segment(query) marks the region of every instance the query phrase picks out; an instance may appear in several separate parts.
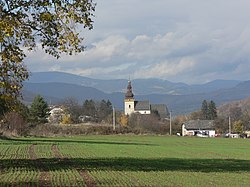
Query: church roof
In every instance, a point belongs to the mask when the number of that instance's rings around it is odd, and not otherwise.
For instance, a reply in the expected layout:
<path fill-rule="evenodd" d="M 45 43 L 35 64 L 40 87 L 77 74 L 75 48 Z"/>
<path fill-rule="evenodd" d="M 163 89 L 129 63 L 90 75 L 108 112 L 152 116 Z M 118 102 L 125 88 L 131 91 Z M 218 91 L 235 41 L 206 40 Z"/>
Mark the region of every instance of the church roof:
<path fill-rule="evenodd" d="M 135 109 L 136 111 L 143 110 L 150 110 L 150 105 L 149 101 L 135 101 Z"/>
<path fill-rule="evenodd" d="M 127 91 L 125 95 L 125 98 L 128 99 L 132 99 L 134 95 L 132 91 L 131 81 L 128 81 Z"/>

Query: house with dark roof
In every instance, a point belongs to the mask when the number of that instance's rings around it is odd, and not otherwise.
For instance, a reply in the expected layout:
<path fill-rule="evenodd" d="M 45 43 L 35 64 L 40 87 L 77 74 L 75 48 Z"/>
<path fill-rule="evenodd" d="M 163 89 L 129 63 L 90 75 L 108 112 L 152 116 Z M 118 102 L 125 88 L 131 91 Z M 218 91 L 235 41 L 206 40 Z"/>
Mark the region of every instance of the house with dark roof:
<path fill-rule="evenodd" d="M 150 105 L 151 107 L 151 111 L 157 111 L 161 118 L 164 119 L 165 119 L 170 117 L 170 114 L 166 105 L 164 104 L 152 104 Z"/>
<path fill-rule="evenodd" d="M 135 111 L 141 114 L 149 114 L 151 113 L 150 106 L 150 105 L 149 101 L 135 101 L 134 103 L 135 107 Z"/>
<path fill-rule="evenodd" d="M 147 101 L 137 101 L 134 99 L 134 95 L 132 91 L 131 81 L 128 82 L 127 90 L 124 101 L 124 111 L 125 115 L 129 115 L 133 113 L 147 114 L 151 114 L 153 112 L 158 112 L 161 118 L 169 118 L 169 114 L 167 106 L 164 104 L 150 104 L 150 101 L 146 100 Z"/>
<path fill-rule="evenodd" d="M 208 137 L 214 137 L 215 135 L 215 130 L 214 121 L 212 120 L 191 120 L 184 123 L 183 122 L 182 129 L 182 135 L 185 136 L 191 136 Z"/>

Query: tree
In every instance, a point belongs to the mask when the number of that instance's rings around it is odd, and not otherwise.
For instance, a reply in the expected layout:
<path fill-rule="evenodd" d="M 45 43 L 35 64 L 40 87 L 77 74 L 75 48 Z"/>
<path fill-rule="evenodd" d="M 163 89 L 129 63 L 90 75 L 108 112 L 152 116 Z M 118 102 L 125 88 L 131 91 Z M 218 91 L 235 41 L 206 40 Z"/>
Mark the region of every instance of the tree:
<path fill-rule="evenodd" d="M 234 106 L 229 109 L 229 114 L 231 118 L 232 121 L 236 121 L 241 119 L 240 118 L 242 117 L 242 109 L 241 108 L 237 106 Z"/>
<path fill-rule="evenodd" d="M 206 120 L 207 118 L 208 120 L 208 104 L 206 100 L 205 99 L 202 103 L 201 111 L 202 115 L 202 119 Z"/>
<path fill-rule="evenodd" d="M 0 117 L 4 115 L 5 111 L 6 113 L 8 109 L 7 109 L 6 105 L 6 101 L 4 99 L 0 98 Z"/>
<path fill-rule="evenodd" d="M 97 113 L 99 121 L 101 121 L 108 117 L 111 113 L 112 115 L 112 103 L 108 100 L 109 101 L 102 100 L 100 103 L 100 104 L 97 111 L 99 113 Z"/>
<path fill-rule="evenodd" d="M 233 123 L 233 132 L 241 134 L 243 134 L 244 126 L 243 122 L 240 120 L 236 121 Z"/>
<path fill-rule="evenodd" d="M 122 126 L 127 126 L 128 124 L 128 122 L 129 116 L 128 116 L 124 114 L 122 114 L 120 118 L 120 122 Z"/>
<path fill-rule="evenodd" d="M 213 120 L 216 118 L 217 118 L 217 112 L 216 105 L 214 101 L 210 101 L 209 105 L 208 106 L 208 112 L 207 110 L 208 114 L 207 116 L 208 118 L 206 119 Z"/>
<path fill-rule="evenodd" d="M 220 116 L 216 118 L 214 122 L 216 131 L 218 133 L 222 133 L 220 134 L 228 132 L 229 125 L 228 122 L 228 118 L 227 118 Z"/>
<path fill-rule="evenodd" d="M 17 103 L 16 109 L 16 113 L 17 111 L 19 115 L 20 114 L 25 121 L 29 121 L 28 120 L 30 113 L 29 108 L 24 104 L 20 101 Z"/>
<path fill-rule="evenodd" d="M 243 113 L 241 118 L 244 124 L 244 126 L 246 129 L 244 130 L 250 130 L 250 110 L 245 110 Z"/>
<path fill-rule="evenodd" d="M 35 97 L 31 105 L 30 111 L 30 115 L 31 121 L 41 123 L 47 122 L 47 119 L 46 119 L 49 115 L 49 111 L 47 103 L 45 102 L 43 98 L 39 95 Z"/>
<path fill-rule="evenodd" d="M 84 51 L 84 47 L 82 44 L 83 39 L 80 35 L 77 29 L 81 30 L 80 26 L 90 29 L 94 28 L 92 19 L 96 4 L 91 0 L 73 0 L 69 1 L 55 0 L 3 0 L 0 3 L 0 84 L 0 99 L 6 100 L 5 104 L 7 108 L 11 109 L 12 102 L 17 100 L 20 95 L 20 91 L 22 87 L 22 82 L 28 78 L 29 73 L 23 62 L 25 56 L 24 47 L 28 50 L 33 50 L 36 48 L 36 44 L 39 43 L 45 52 L 57 58 L 59 58 L 62 53 L 66 53 L 70 55 Z"/>
<path fill-rule="evenodd" d="M 13 111 L 9 111 L 11 112 L 8 112 L 4 115 L 3 120 L 4 122 L 2 126 L 3 130 L 8 133 L 9 131 L 11 134 L 12 135 L 22 135 L 25 131 L 25 126 L 26 122 L 22 115 L 17 112 Z"/>
<path fill-rule="evenodd" d="M 63 104 L 66 108 L 67 112 L 70 116 L 71 120 L 71 122 L 75 123 L 79 123 L 79 116 L 83 115 L 82 114 L 82 109 L 80 105 L 78 103 L 77 99 L 73 98 L 66 98 L 63 103 Z"/>
<path fill-rule="evenodd" d="M 85 100 L 84 104 L 83 105 L 83 111 L 84 115 L 90 116 L 94 118 L 96 117 L 97 110 L 96 109 L 95 103 L 92 99 L 90 100 Z"/>
<path fill-rule="evenodd" d="M 197 111 L 191 113 L 187 116 L 188 120 L 196 120 L 203 119 L 203 115 L 201 110 Z"/>
<path fill-rule="evenodd" d="M 71 118 L 69 114 L 63 116 L 61 124 L 71 124 L 72 122 Z"/>
<path fill-rule="evenodd" d="M 187 116 L 183 115 L 179 115 L 179 116 L 174 117 L 172 121 L 172 133 L 174 134 L 183 132 L 182 131 L 182 124 L 187 121 Z"/>
<path fill-rule="evenodd" d="M 217 116 L 217 111 L 215 102 L 211 100 L 209 103 L 205 100 L 202 102 L 201 111 L 201 115 L 203 120 L 214 120 Z"/>

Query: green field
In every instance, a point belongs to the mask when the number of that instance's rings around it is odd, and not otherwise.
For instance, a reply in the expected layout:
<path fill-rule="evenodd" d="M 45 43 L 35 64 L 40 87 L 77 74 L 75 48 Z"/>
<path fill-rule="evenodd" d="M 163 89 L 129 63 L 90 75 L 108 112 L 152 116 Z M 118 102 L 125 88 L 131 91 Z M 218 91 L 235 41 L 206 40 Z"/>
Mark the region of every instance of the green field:
<path fill-rule="evenodd" d="M 195 138 L 179 137 L 153 136 L 131 136 L 119 135 L 117 136 L 91 136 L 55 138 L 34 138 L 0 139 L 0 186 L 193 186 L 250 186 L 250 139 Z"/>

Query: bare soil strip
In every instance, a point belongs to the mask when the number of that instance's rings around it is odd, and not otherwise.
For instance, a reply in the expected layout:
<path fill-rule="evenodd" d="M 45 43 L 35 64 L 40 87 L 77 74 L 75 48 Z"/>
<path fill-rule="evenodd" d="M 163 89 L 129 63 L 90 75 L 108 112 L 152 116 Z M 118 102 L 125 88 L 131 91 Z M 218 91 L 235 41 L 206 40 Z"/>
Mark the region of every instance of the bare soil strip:
<path fill-rule="evenodd" d="M 79 173 L 83 178 L 87 186 L 88 187 L 96 187 L 96 183 L 93 178 L 89 175 L 88 171 L 84 170 L 77 169 Z M 65 158 L 60 152 L 56 144 L 53 144 L 51 148 L 52 151 L 56 158 L 61 159 Z M 70 163 L 70 158 L 69 160 L 69 165 Z"/>
<path fill-rule="evenodd" d="M 29 154 L 31 159 L 33 160 L 37 159 L 37 157 L 35 151 L 35 144 L 32 144 L 29 148 Z"/>
<path fill-rule="evenodd" d="M 45 171 L 41 172 L 41 173 L 39 181 L 39 186 L 42 187 L 47 187 L 51 186 L 50 180 L 50 176 L 48 171 Z"/>
<path fill-rule="evenodd" d="M 60 158 L 59 159 L 63 158 L 63 157 L 60 152 L 56 144 L 53 144 L 51 148 L 52 151 L 56 158 Z"/>
<path fill-rule="evenodd" d="M 35 152 L 35 148 L 36 144 L 32 144 L 29 149 L 29 154 L 31 159 L 34 160 L 35 160 L 35 164 L 39 170 L 43 170 L 44 168 L 44 167 L 39 159 L 37 159 L 37 156 Z M 42 187 L 47 187 L 51 186 L 50 182 L 50 178 L 49 173 L 48 171 L 41 171 L 41 174 L 39 180 L 39 186 Z"/>
<path fill-rule="evenodd" d="M 85 184 L 86 182 L 87 187 L 96 187 L 96 183 L 93 178 L 89 175 L 88 171 L 84 170 L 79 170 L 80 175 L 84 178 Z"/>

